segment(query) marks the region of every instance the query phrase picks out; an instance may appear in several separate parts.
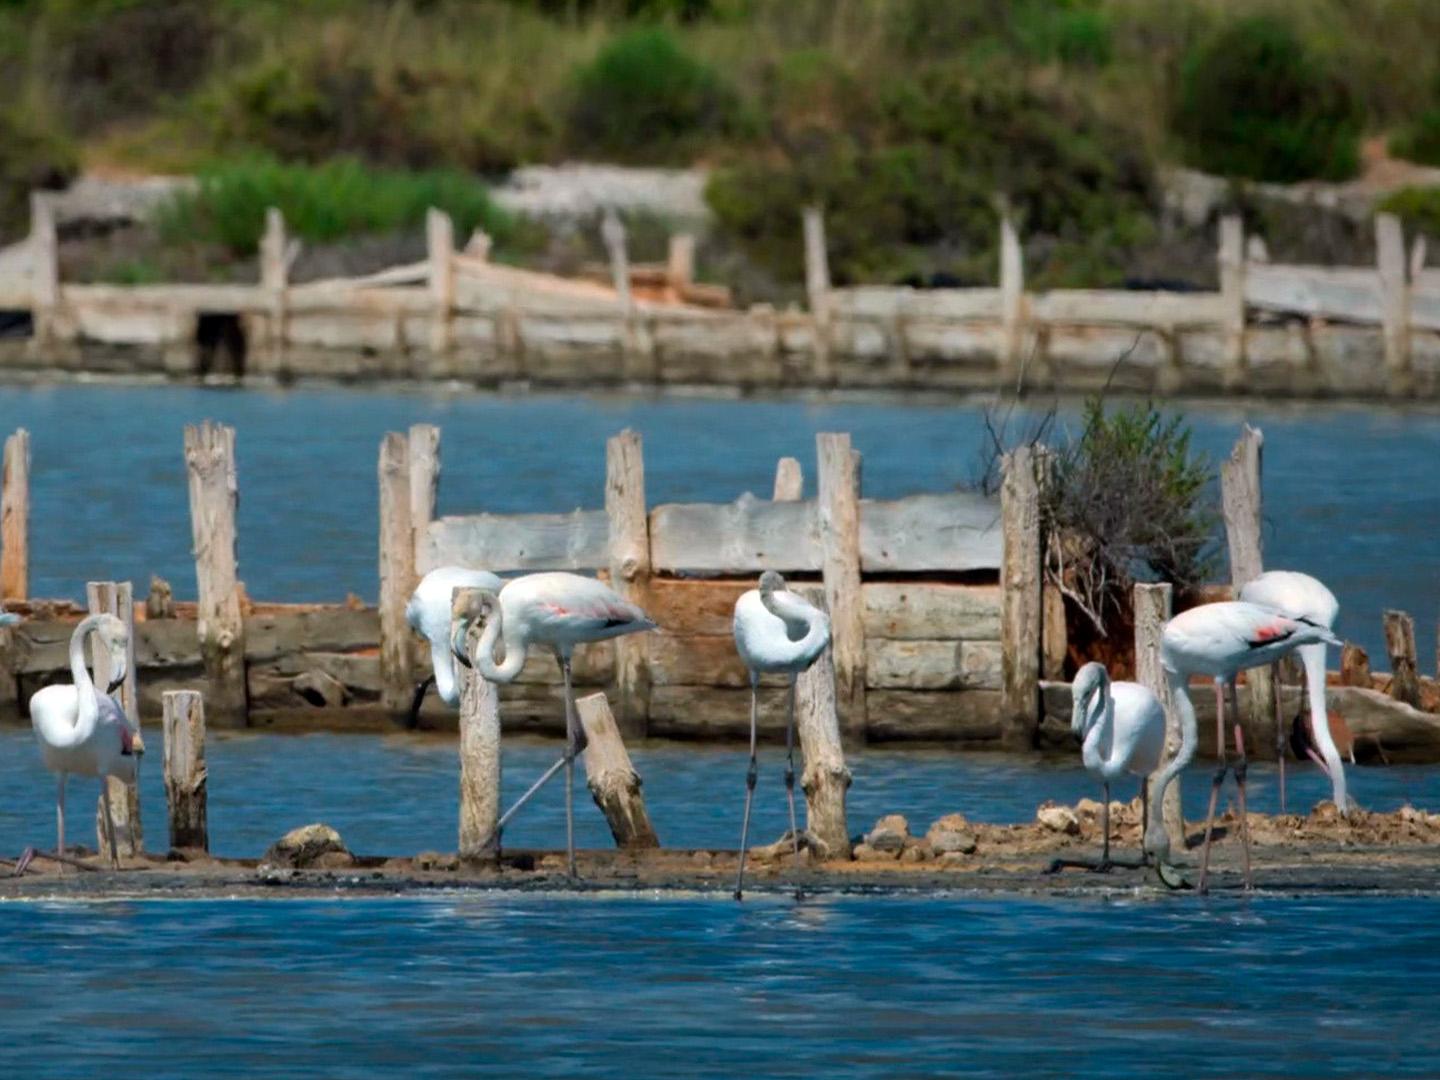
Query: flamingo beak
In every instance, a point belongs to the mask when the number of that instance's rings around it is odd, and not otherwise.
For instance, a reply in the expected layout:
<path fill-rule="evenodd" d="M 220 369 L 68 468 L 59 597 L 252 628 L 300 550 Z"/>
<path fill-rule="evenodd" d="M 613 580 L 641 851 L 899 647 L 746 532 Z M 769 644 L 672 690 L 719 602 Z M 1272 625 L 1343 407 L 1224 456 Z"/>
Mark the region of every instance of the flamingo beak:
<path fill-rule="evenodd" d="M 120 674 L 111 680 L 107 687 L 106 692 L 107 695 L 112 694 L 124 684 L 125 676 L 122 671 Z"/>
<path fill-rule="evenodd" d="M 468 622 L 461 620 L 456 625 L 451 637 L 451 651 L 457 661 L 467 668 L 473 669 L 473 663 L 466 653 L 461 643 L 470 628 Z"/>

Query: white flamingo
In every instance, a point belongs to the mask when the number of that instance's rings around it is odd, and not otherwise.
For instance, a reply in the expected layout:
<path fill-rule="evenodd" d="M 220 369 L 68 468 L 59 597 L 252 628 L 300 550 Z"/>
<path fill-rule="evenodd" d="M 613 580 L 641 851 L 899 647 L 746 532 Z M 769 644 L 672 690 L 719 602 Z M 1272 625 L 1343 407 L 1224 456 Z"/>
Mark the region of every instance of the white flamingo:
<path fill-rule="evenodd" d="M 459 689 L 450 642 L 452 626 L 452 596 L 456 588 L 469 587 L 486 589 L 498 593 L 504 584 L 494 573 L 453 566 L 432 569 L 420 581 L 406 605 L 406 618 L 410 627 L 426 639 L 430 647 L 433 674 L 417 684 L 409 715 L 409 727 L 416 727 L 427 687 L 433 682 L 438 695 L 445 704 L 453 708 L 459 704 Z"/>
<path fill-rule="evenodd" d="M 1214 678 L 1217 703 L 1217 753 L 1221 763 L 1212 781 L 1199 889 L 1205 891 L 1214 816 L 1219 789 L 1227 770 L 1224 729 L 1224 704 L 1227 696 L 1236 719 L 1234 730 L 1239 758 L 1234 766 L 1245 855 L 1245 883 L 1250 886 L 1250 864 L 1245 782 L 1246 758 L 1235 696 L 1235 678 L 1240 671 L 1269 664 L 1307 644 L 1341 644 L 1327 628 L 1289 618 L 1269 608 L 1240 600 L 1202 605 L 1172 617 L 1161 635 L 1162 664 L 1181 720 L 1182 745 L 1162 774 L 1151 805 L 1161 805 L 1170 782 L 1193 759 L 1198 739 L 1196 717 L 1189 693 L 1189 679 L 1193 674 Z M 1169 853 L 1169 840 L 1160 821 L 1147 822 L 1145 851 L 1155 859 L 1162 878 L 1169 884 L 1165 866 Z"/>
<path fill-rule="evenodd" d="M 1139 776 L 1142 805 L 1142 822 L 1148 820 L 1148 776 L 1160 766 L 1165 742 L 1165 715 L 1160 701 L 1149 688 L 1131 681 L 1111 681 L 1103 664 L 1091 661 L 1080 668 L 1072 684 L 1072 734 L 1082 740 L 1082 760 L 1086 769 L 1103 783 L 1102 827 L 1104 836 L 1101 860 L 1097 865 L 1070 860 L 1056 860 L 1051 870 L 1075 864 L 1102 872 L 1111 868 L 1109 814 L 1111 782 L 1127 774 Z"/>
<path fill-rule="evenodd" d="M 567 742 L 565 752 L 499 820 L 494 839 L 497 846 L 506 823 L 563 766 L 565 778 L 568 869 L 571 876 L 576 876 L 573 824 L 573 761 L 587 741 L 577 719 L 571 683 L 571 656 L 575 645 L 653 629 L 656 625 L 640 609 L 597 580 L 566 572 L 535 573 L 508 581 L 499 591 L 480 590 L 478 610 L 466 612 L 458 619 L 450 641 L 458 660 L 470 667 L 473 663 L 460 645 L 473 620 L 481 619 L 484 627 L 473 662 L 485 678 L 497 683 L 511 683 L 522 671 L 530 645 L 552 648 L 563 671 Z M 499 665 L 494 662 L 494 646 L 503 641 L 505 657 Z"/>
<path fill-rule="evenodd" d="M 138 759 L 144 748 L 139 732 L 133 731 L 121 707 L 109 694 L 124 682 L 128 657 L 128 631 L 122 621 L 110 614 L 92 614 L 80 622 L 70 638 L 69 656 L 73 685 L 56 684 L 42 688 L 32 696 L 29 703 L 32 725 L 46 768 L 57 774 L 57 855 L 65 860 L 64 801 L 67 776 L 72 773 L 102 778 L 101 797 L 113 866 L 118 867 L 116 838 L 104 777 L 114 776 L 128 782 L 136 780 Z M 93 631 L 110 654 L 111 682 L 103 694 L 96 687 L 85 662 L 85 640 Z M 27 850 L 17 869 L 21 873 L 34 853 Z"/>
<path fill-rule="evenodd" d="M 1290 571 L 1270 571 L 1260 575 L 1241 588 L 1238 599 L 1272 608 L 1293 619 L 1333 630 L 1339 607 L 1336 597 L 1323 583 L 1306 574 Z M 1296 650 L 1304 667 L 1311 715 L 1311 738 L 1320 756 L 1308 751 L 1331 779 L 1333 802 L 1343 815 L 1349 810 L 1344 767 L 1328 721 L 1326 698 L 1326 653 L 1324 643 L 1310 643 Z M 1285 808 L 1285 728 L 1276 718 L 1281 810 Z"/>
<path fill-rule="evenodd" d="M 737 650 L 750 673 L 751 691 L 750 728 L 750 752 L 735 898 L 741 899 L 751 806 L 757 778 L 758 683 L 762 673 L 781 673 L 789 675 L 786 734 L 787 764 L 785 779 L 792 839 L 798 856 L 799 844 L 794 797 L 794 720 L 797 677 L 820 657 L 830 640 L 829 622 L 825 613 L 788 589 L 782 575 L 768 570 L 761 575 L 758 589 L 747 591 L 735 602 L 733 632 Z"/>

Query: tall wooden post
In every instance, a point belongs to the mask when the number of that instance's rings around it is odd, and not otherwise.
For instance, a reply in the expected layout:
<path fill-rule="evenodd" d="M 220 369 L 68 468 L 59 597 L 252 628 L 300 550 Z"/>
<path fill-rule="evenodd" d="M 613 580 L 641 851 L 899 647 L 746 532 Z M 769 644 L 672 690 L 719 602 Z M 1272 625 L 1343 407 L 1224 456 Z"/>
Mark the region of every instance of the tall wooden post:
<path fill-rule="evenodd" d="M 247 721 L 247 696 L 245 662 L 245 638 L 236 560 L 236 513 L 238 493 L 234 428 L 207 421 L 198 426 L 186 425 L 184 437 L 197 583 L 197 631 L 207 679 L 210 720 L 223 726 L 244 727 Z"/>
<path fill-rule="evenodd" d="M 1382 321 L 1385 359 L 1389 392 L 1396 397 L 1408 393 L 1410 388 L 1410 352 L 1411 292 L 1407 272 L 1403 229 L 1399 218 L 1390 213 L 1379 213 L 1375 218 L 1377 265 L 1382 301 Z"/>
<path fill-rule="evenodd" d="M 785 457 L 778 460 L 773 489 L 772 500 L 776 502 L 799 501 L 803 496 L 803 471 L 799 461 L 792 457 Z"/>
<path fill-rule="evenodd" d="M 43 349 L 53 346 L 57 336 L 56 319 L 61 297 L 57 233 L 53 210 L 48 194 L 34 191 L 31 196 L 31 230 L 29 238 L 32 272 L 32 315 L 34 343 L 37 348 Z"/>
<path fill-rule="evenodd" d="M 449 355 L 452 339 L 452 329 L 455 299 L 454 236 L 453 221 L 446 212 L 432 207 L 426 213 L 426 228 L 429 290 L 431 302 L 430 351 L 435 356 Z"/>
<path fill-rule="evenodd" d="M 1160 773 L 1178 752 L 1181 741 L 1180 722 L 1162 665 L 1160 648 L 1162 632 L 1173 613 L 1173 588 L 1169 583 L 1153 584 L 1135 584 L 1133 595 L 1135 632 L 1136 680 L 1156 694 L 1164 709 L 1166 721 L 1165 745 L 1161 765 L 1149 777 L 1152 794 Z M 1181 807 L 1181 777 L 1177 775 L 1167 791 L 1163 807 L 1152 807 L 1152 815 L 1161 814 L 1166 834 L 1172 838 L 1184 838 L 1184 826 Z"/>
<path fill-rule="evenodd" d="M 3 484 L 0 488 L 0 600 L 24 600 L 28 598 L 28 543 L 30 440 L 28 430 L 21 428 L 5 439 L 3 460 Z"/>
<path fill-rule="evenodd" d="M 411 477 L 408 438 L 403 434 L 392 432 L 386 434 L 381 443 L 378 467 L 379 489 L 379 597 L 381 697 L 384 707 L 398 718 L 407 712 L 412 698 L 414 678 L 410 641 L 411 635 L 405 616 L 405 608 L 415 585 L 415 535 L 412 523 Z"/>
<path fill-rule="evenodd" d="M 668 245 L 666 273 L 668 286 L 683 299 L 684 290 L 694 283 L 694 267 L 695 237 L 690 234 L 674 234 L 669 237 Z"/>
<path fill-rule="evenodd" d="M 435 425 L 419 423 L 410 426 L 407 443 L 409 473 L 410 517 L 415 555 L 414 567 L 418 577 L 419 556 L 431 523 L 434 519 L 440 471 L 440 429 Z"/>
<path fill-rule="evenodd" d="M 605 505 L 609 523 L 609 572 L 611 586 L 626 599 L 644 608 L 647 598 L 651 564 L 644 480 L 643 444 L 640 434 L 628 429 L 606 441 L 607 471 Z M 648 636 L 636 634 L 615 639 L 616 675 L 620 729 L 627 738 L 644 737 L 647 732 L 651 683 Z"/>
<path fill-rule="evenodd" d="M 119 689 L 119 699 L 131 731 L 138 736 L 140 732 L 134 649 L 133 589 L 130 582 L 88 582 L 86 587 L 87 605 L 92 614 L 107 613 L 118 617 L 129 632 L 124 681 Z M 107 776 L 100 800 L 108 798 L 116 832 L 116 840 L 121 858 L 139 855 L 144 849 L 138 785 Z M 102 694 L 113 676 L 109 653 L 97 637 L 91 636 L 91 661 L 94 683 Z M 103 802 L 96 801 L 97 848 L 103 856 L 109 854 Z M 143 752 L 143 739 L 139 739 L 137 749 Z"/>
<path fill-rule="evenodd" d="M 613 286 L 622 306 L 628 310 L 632 305 L 632 297 L 625 226 L 613 208 L 607 208 L 602 218 L 601 233 L 609 259 Z"/>
<path fill-rule="evenodd" d="M 1237 215 L 1229 215 L 1221 218 L 1218 260 L 1221 299 L 1224 307 L 1224 364 L 1226 385 L 1234 387 L 1242 383 L 1245 377 L 1246 347 L 1245 254 L 1243 219 Z"/>
<path fill-rule="evenodd" d="M 277 208 L 272 207 L 266 211 L 264 232 L 259 244 L 261 288 L 264 294 L 267 314 L 268 363 L 272 370 L 280 369 L 285 354 L 289 256 L 283 213 Z"/>
<path fill-rule="evenodd" d="M 1232 584 L 1236 592 L 1263 571 L 1261 530 L 1262 514 L 1262 457 L 1263 435 L 1260 430 L 1246 425 L 1227 460 L 1221 466 L 1222 507 L 1228 544 Z M 1248 709 L 1247 752 L 1253 757 L 1269 757 L 1274 752 L 1277 718 L 1274 713 L 1273 675 L 1270 667 L 1252 669 L 1246 672 Z"/>
<path fill-rule="evenodd" d="M 169 816 L 170 847 L 175 848 L 190 848 L 208 851 L 207 788 L 208 775 L 205 760 L 205 724 L 202 694 L 193 690 L 173 690 L 162 693 L 164 778 Z"/>
<path fill-rule="evenodd" d="M 826 385 L 833 383 L 831 284 L 825 233 L 823 208 L 809 205 L 802 210 L 802 223 L 804 244 L 806 284 L 808 304 L 812 318 L 814 343 L 814 377 L 817 384 Z"/>
<path fill-rule="evenodd" d="M 1419 706 L 1419 691 L 1417 653 L 1412 617 L 1403 611 L 1387 610 L 1384 614 L 1384 627 L 1387 651 L 1389 655 L 1392 674 L 1390 698 L 1417 707 Z"/>
<path fill-rule="evenodd" d="M 1001 742 L 1008 749 L 1031 749 L 1041 714 L 1039 683 L 1042 625 L 1042 563 L 1039 497 L 1034 450 L 1022 445 L 1006 455 L 1002 463 L 1001 508 L 1002 541 L 1001 600 L 1002 677 Z"/>
<path fill-rule="evenodd" d="M 588 741 L 583 755 L 588 787 L 596 804 L 605 816 L 617 846 L 623 849 L 648 849 L 660 846 L 643 797 L 641 778 L 634 768 L 604 693 L 594 693 L 579 699 L 576 703 L 579 719 Z"/>
<path fill-rule="evenodd" d="M 458 850 L 461 859 L 477 859 L 489 854 L 500 817 L 501 753 L 501 729 L 498 689 L 473 668 L 457 665 L 457 674 L 460 680 L 459 743 L 460 771 L 459 828 Z M 467 652 L 473 649 L 481 630 L 475 617 L 480 609 L 481 591 L 473 588 L 456 588 L 452 595 L 452 619 L 472 617 L 470 633 L 466 643 Z"/>
<path fill-rule="evenodd" d="M 1000 223 L 1000 297 L 1004 342 L 1004 353 L 1002 357 L 1002 371 L 1008 383 L 1019 379 L 1023 357 L 1025 322 L 1023 251 L 1013 222 L 1008 213 L 1002 213 Z"/>
<path fill-rule="evenodd" d="M 826 603 L 830 614 L 832 645 L 837 683 L 836 692 L 842 729 L 847 743 L 864 743 L 868 725 L 866 711 L 866 669 L 860 551 L 860 455 L 852 450 L 850 436 L 844 433 L 821 433 L 817 435 L 818 481 L 818 513 Z"/>

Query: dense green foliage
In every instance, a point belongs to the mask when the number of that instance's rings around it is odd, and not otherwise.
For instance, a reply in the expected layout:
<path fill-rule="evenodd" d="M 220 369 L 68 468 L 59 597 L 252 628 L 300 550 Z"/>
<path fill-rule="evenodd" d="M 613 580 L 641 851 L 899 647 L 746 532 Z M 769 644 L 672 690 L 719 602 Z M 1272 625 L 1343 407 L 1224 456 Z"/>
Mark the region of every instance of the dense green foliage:
<path fill-rule="evenodd" d="M 1307 50 L 1295 31 L 1278 17 L 1262 16 L 1230 23 L 1197 48 L 1185 62 L 1176 122 L 1189 162 L 1209 172 L 1260 180 L 1286 182 L 1311 178 L 1346 179 L 1358 170 L 1358 139 L 1363 118 L 1344 83 Z"/>

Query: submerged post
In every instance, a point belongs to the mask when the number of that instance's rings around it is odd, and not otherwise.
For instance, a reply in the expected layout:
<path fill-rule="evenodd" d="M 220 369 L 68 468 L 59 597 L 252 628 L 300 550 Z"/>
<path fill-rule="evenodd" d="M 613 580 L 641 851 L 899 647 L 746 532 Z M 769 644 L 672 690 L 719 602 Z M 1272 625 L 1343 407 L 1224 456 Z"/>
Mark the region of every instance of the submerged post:
<path fill-rule="evenodd" d="M 1414 625 L 1412 617 L 1403 611 L 1387 610 L 1384 614 L 1384 628 L 1387 650 L 1390 660 L 1392 675 L 1389 696 L 1393 699 L 1415 707 L 1419 707 L 1419 691 L 1417 653 L 1414 635 Z"/>
<path fill-rule="evenodd" d="M 1170 583 L 1150 584 L 1134 585 L 1133 604 L 1135 630 L 1136 680 L 1151 690 L 1161 702 L 1165 715 L 1165 739 L 1161 765 L 1148 778 L 1152 795 L 1160 773 L 1178 752 L 1181 742 L 1180 724 L 1161 661 L 1161 635 L 1173 612 L 1173 587 Z M 1184 838 L 1184 824 L 1181 807 L 1181 777 L 1177 774 L 1167 791 L 1163 807 L 1151 804 L 1151 816 L 1160 815 L 1166 835 L 1173 838 Z"/>
<path fill-rule="evenodd" d="M 1222 507 L 1228 546 L 1232 583 L 1237 596 L 1243 586 L 1260 575 L 1263 569 L 1261 528 L 1262 514 L 1262 457 L 1263 433 L 1246 424 L 1229 457 L 1221 466 Z M 1273 675 L 1269 667 L 1251 669 L 1246 672 L 1248 717 L 1245 729 L 1250 740 L 1246 751 L 1253 757 L 1267 757 L 1274 752 L 1277 718 L 1274 711 Z"/>
<path fill-rule="evenodd" d="M 604 693 L 594 693 L 579 699 L 576 704 L 580 721 L 588 741 L 583 753 L 588 787 L 596 804 L 605 816 L 618 847 L 629 849 L 658 848 L 659 842 L 644 801 L 641 779 L 634 768 Z"/>
<path fill-rule="evenodd" d="M 623 598 L 644 608 L 651 571 L 650 551 L 644 480 L 643 442 L 640 435 L 628 429 L 607 440 L 605 505 L 609 523 L 609 583 Z M 615 638 L 616 678 L 621 729 L 626 737 L 644 737 L 647 732 L 651 684 L 648 635 L 634 634 Z"/>
<path fill-rule="evenodd" d="M 406 605 L 415 585 L 415 535 L 412 523 L 411 472 L 408 438 L 403 434 L 392 432 L 384 436 L 380 448 L 378 467 L 379 491 L 379 598 L 381 695 L 384 708 L 397 717 L 408 712 L 414 687 L 410 631 L 405 616 Z"/>
<path fill-rule="evenodd" d="M 832 328 L 830 291 L 831 287 L 823 212 L 822 207 L 813 205 L 803 208 L 802 213 L 807 298 L 812 318 L 814 345 L 814 376 L 817 384 L 826 385 L 834 381 L 831 339 Z"/>
<path fill-rule="evenodd" d="M 236 560 L 236 512 L 238 493 L 234 428 L 207 421 L 198 426 L 186 425 L 184 437 L 197 583 L 197 633 L 207 678 L 210 720 L 223 726 L 244 727 L 247 721 L 247 696 L 245 662 L 245 639 Z"/>
<path fill-rule="evenodd" d="M 5 440 L 3 459 L 3 485 L 0 489 L 0 600 L 24 600 L 28 598 L 28 544 L 30 437 L 26 429 L 20 428 Z"/>
<path fill-rule="evenodd" d="M 1001 506 L 1002 546 L 1001 603 L 1002 689 L 1001 714 L 1001 742 L 1007 749 L 1022 750 L 1032 748 L 1041 712 L 1039 684 L 1042 625 L 1042 563 L 1039 494 L 1034 450 L 1023 445 L 1006 454 L 1002 462 Z"/>
<path fill-rule="evenodd" d="M 861 583 L 860 532 L 860 454 L 852 450 L 850 436 L 844 433 L 821 433 L 817 435 L 818 481 L 818 516 L 826 603 L 831 619 L 831 640 L 836 676 L 836 694 L 842 730 L 847 741 L 858 745 L 865 741 L 868 724 L 866 709 L 866 664 Z"/>
<path fill-rule="evenodd" d="M 129 632 L 125 678 L 119 690 L 119 700 L 131 731 L 139 736 L 140 730 L 134 656 L 134 627 L 133 590 L 130 582 L 88 582 L 86 588 L 88 610 L 93 614 L 107 613 L 118 617 Z M 108 798 L 115 829 L 119 857 L 132 857 L 143 853 L 143 833 L 137 785 L 107 776 L 96 812 L 97 848 L 103 856 L 109 856 L 109 849 L 103 801 Z M 111 678 L 110 654 L 97 639 L 92 638 L 92 662 L 93 679 L 98 691 L 103 693 Z M 143 751 L 143 738 L 137 747 Z"/>
<path fill-rule="evenodd" d="M 471 667 L 456 665 L 460 686 L 459 735 L 460 780 L 458 853 L 462 859 L 477 859 L 489 853 L 500 816 L 501 755 L 500 748 L 501 730 L 498 689 Z M 457 588 L 452 595 L 452 620 L 477 613 L 481 600 L 481 589 Z M 464 648 L 471 655 L 481 629 L 473 620 Z"/>
<path fill-rule="evenodd" d="M 207 793 L 207 771 L 205 761 L 205 724 L 202 694 L 193 690 L 173 690 L 162 693 L 164 778 L 169 818 L 170 847 L 208 850 Z"/>

